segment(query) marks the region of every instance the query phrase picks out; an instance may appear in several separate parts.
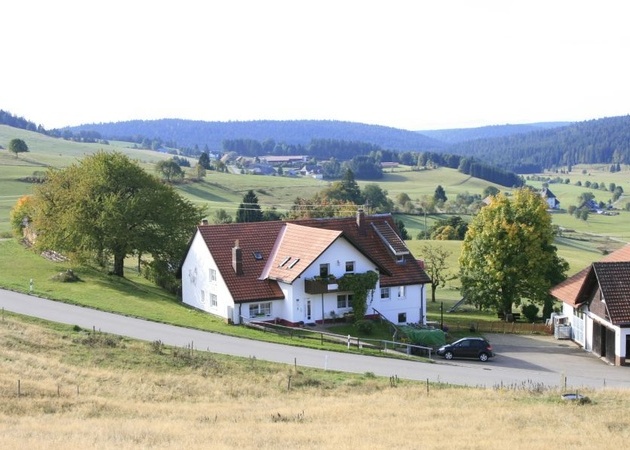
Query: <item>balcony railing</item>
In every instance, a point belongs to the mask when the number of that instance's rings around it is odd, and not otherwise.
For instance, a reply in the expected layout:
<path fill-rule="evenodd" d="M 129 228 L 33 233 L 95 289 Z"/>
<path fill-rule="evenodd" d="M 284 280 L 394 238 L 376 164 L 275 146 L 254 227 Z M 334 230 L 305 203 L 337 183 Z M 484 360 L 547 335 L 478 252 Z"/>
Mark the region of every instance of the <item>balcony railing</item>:
<path fill-rule="evenodd" d="M 315 278 L 313 279 L 305 279 L 305 292 L 308 294 L 323 294 L 331 292 L 335 292 L 339 290 L 338 281 L 335 279 L 330 278 L 326 279 Z"/>

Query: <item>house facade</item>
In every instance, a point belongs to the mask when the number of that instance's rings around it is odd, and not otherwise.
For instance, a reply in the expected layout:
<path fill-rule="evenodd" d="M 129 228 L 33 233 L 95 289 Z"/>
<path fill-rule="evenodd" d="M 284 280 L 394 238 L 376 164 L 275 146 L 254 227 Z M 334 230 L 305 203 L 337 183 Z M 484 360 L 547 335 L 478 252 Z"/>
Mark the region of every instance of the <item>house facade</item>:
<path fill-rule="evenodd" d="M 541 195 L 545 200 L 548 206 L 548 208 L 553 210 L 560 209 L 560 202 L 557 198 L 551 191 L 549 188 L 545 187 L 541 189 Z"/>
<path fill-rule="evenodd" d="M 431 282 L 419 261 L 415 259 L 397 233 L 391 215 L 367 216 L 361 211 L 354 217 L 208 225 L 203 223 L 196 230 L 181 268 L 183 303 L 221 317 L 233 323 L 240 323 L 252 320 L 274 321 L 290 325 L 321 322 L 352 313 L 353 292 L 340 290 L 340 278 L 372 271 L 378 273 L 378 282 L 366 299 L 368 316 L 382 316 L 394 323 L 426 323 L 426 284 Z"/>
<path fill-rule="evenodd" d="M 630 244 L 619 250 L 608 255 L 600 261 L 596 262 L 553 288 L 550 293 L 564 304 L 562 313 L 571 327 L 571 339 L 588 351 L 615 365 L 630 365 Z"/>

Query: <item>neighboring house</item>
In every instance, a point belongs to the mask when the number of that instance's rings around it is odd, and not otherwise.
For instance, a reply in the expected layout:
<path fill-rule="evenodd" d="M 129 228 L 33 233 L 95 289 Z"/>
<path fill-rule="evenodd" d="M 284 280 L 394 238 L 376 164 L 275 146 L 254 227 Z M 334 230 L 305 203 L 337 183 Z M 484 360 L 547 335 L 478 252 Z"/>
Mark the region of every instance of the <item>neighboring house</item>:
<path fill-rule="evenodd" d="M 571 339 L 587 350 L 601 357 L 612 364 L 619 365 L 630 364 L 630 244 L 608 255 L 600 261 L 596 262 L 553 288 L 550 293 L 563 303 L 563 313 L 571 326 Z"/>
<path fill-rule="evenodd" d="M 310 176 L 317 179 L 323 179 L 322 168 L 319 166 L 315 164 L 306 164 L 300 169 L 300 173 L 304 176 Z"/>
<path fill-rule="evenodd" d="M 284 164 L 288 164 L 299 163 L 307 161 L 308 157 L 304 155 L 292 155 L 282 156 L 268 155 L 260 157 L 261 161 L 265 161 L 269 164 L 275 165 Z"/>
<path fill-rule="evenodd" d="M 587 201 L 582 203 L 578 208 L 579 209 L 586 209 L 590 211 L 590 212 L 601 213 L 602 211 L 597 201 L 593 199 Z"/>
<path fill-rule="evenodd" d="M 275 170 L 271 165 L 258 163 L 253 163 L 248 166 L 248 169 L 250 173 L 257 175 L 271 175 L 275 174 Z"/>
<path fill-rule="evenodd" d="M 551 191 L 549 188 L 545 187 L 541 189 L 541 196 L 544 198 L 548 205 L 549 209 L 559 209 L 560 207 L 560 202 L 556 197 Z"/>
<path fill-rule="evenodd" d="M 347 274 L 358 274 L 374 271 L 379 274 L 379 280 L 367 300 L 367 315 L 372 316 L 381 314 L 393 323 L 426 323 L 426 296 L 424 284 L 431 282 L 422 267 L 422 263 L 414 258 L 396 232 L 392 215 L 367 216 L 361 211 L 354 217 L 224 224 L 216 225 L 201 224 L 193 237 L 181 268 L 183 302 L 198 309 L 214 314 L 234 323 L 252 320 L 276 321 L 289 325 L 320 322 L 351 312 L 352 292 L 339 291 L 336 280 Z M 317 279 L 328 280 L 323 283 Z"/>

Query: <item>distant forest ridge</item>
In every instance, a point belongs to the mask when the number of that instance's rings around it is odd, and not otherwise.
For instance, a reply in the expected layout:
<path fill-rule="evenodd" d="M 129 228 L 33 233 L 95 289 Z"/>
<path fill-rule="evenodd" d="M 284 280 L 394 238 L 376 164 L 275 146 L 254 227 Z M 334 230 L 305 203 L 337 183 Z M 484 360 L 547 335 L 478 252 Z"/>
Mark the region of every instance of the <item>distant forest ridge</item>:
<path fill-rule="evenodd" d="M 48 131 L 33 123 L 0 110 L 0 123 L 36 131 L 63 138 L 96 142 L 100 140 L 121 140 L 140 143 L 144 140 L 159 140 L 164 146 L 195 150 L 223 151 L 225 142 L 243 140 L 258 141 L 267 149 L 270 143 L 294 150 L 324 141 L 341 141 L 366 144 L 365 147 L 398 152 L 433 152 L 472 158 L 508 171 L 522 174 L 539 173 L 545 170 L 581 164 L 630 164 L 630 116 L 621 116 L 574 123 L 557 122 L 517 125 L 500 125 L 467 129 L 411 131 L 382 126 L 349 122 L 312 120 L 278 121 L 208 122 L 177 119 L 141 120 L 111 123 L 89 124 Z"/>
<path fill-rule="evenodd" d="M 513 124 L 495 125 L 472 128 L 456 129 L 424 130 L 417 131 L 419 133 L 440 141 L 448 145 L 479 139 L 488 139 L 520 134 L 530 133 L 530 132 L 561 127 L 571 125 L 573 122 L 540 122 L 542 123 L 522 124 Z"/>
<path fill-rule="evenodd" d="M 569 167 L 579 164 L 630 164 L 630 116 L 619 116 L 576 123 L 566 126 L 495 138 L 490 138 L 467 141 L 451 145 L 447 148 L 448 152 L 481 158 L 507 170 L 522 174 L 539 173 L 546 169 Z"/>
<path fill-rule="evenodd" d="M 524 174 L 542 172 L 546 169 L 552 169 L 580 164 L 630 164 L 630 115 L 567 124 L 560 122 L 519 125 L 500 125 L 470 129 L 425 131 L 421 132 L 401 130 L 387 127 L 335 121 L 263 121 L 241 122 L 201 122 L 172 119 L 124 122 L 114 124 L 84 125 L 70 129 L 76 131 L 93 129 L 110 138 L 128 136 L 132 133 L 147 136 L 158 136 L 166 140 L 176 142 L 180 146 L 189 143 L 203 148 L 207 144 L 210 149 L 221 149 L 224 140 L 245 138 L 260 141 L 270 140 L 296 145 L 305 145 L 314 139 L 355 141 L 375 145 L 383 149 L 395 151 L 440 152 L 475 158 L 509 171 Z"/>
<path fill-rule="evenodd" d="M 111 123 L 82 125 L 68 128 L 71 132 L 95 131 L 107 139 L 135 141 L 138 136 L 149 138 L 159 138 L 167 142 L 175 142 L 178 147 L 190 147 L 207 148 L 211 151 L 222 151 L 224 140 L 247 139 L 263 142 L 267 140 L 272 140 L 290 145 L 307 145 L 312 139 L 326 139 L 364 142 L 386 149 L 401 151 L 420 151 L 441 149 L 446 146 L 443 142 L 427 137 L 416 132 L 388 127 L 350 122 L 315 120 L 275 121 L 268 120 L 224 122 L 211 122 L 174 119 L 160 119 L 158 120 L 139 120 Z"/>

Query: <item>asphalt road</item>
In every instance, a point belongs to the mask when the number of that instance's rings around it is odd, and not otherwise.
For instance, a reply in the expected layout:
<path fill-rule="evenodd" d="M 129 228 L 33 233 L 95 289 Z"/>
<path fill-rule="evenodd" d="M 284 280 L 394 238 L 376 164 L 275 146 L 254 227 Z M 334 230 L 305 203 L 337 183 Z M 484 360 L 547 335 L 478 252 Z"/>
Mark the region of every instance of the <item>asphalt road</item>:
<path fill-rule="evenodd" d="M 548 387 L 589 388 L 619 387 L 630 388 L 630 367 L 616 367 L 608 365 L 577 347 L 571 341 L 558 341 L 551 337 L 527 337 L 495 334 L 487 336 L 498 355 L 486 363 L 475 361 L 448 361 L 437 359 L 435 364 L 387 358 L 365 356 L 302 348 L 244 339 L 152 322 L 53 301 L 0 289 L 0 309 L 60 323 L 73 325 L 151 342 L 160 339 L 164 344 L 183 347 L 192 344 L 196 349 L 237 356 L 248 357 L 293 365 L 348 372 L 360 373 L 371 372 L 380 376 L 396 376 L 405 379 L 481 387 L 542 385 Z"/>

